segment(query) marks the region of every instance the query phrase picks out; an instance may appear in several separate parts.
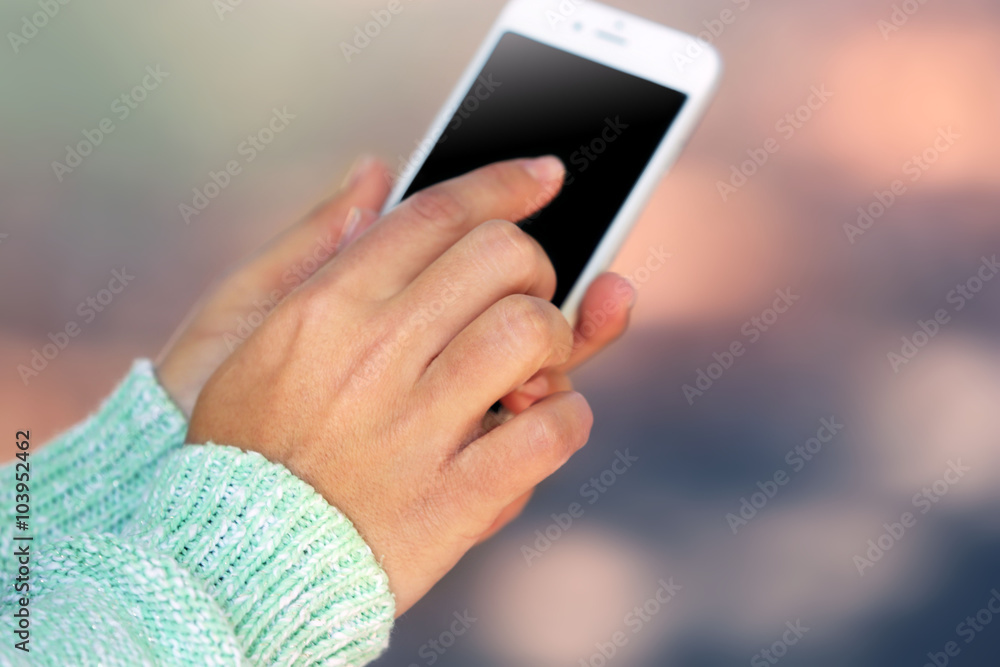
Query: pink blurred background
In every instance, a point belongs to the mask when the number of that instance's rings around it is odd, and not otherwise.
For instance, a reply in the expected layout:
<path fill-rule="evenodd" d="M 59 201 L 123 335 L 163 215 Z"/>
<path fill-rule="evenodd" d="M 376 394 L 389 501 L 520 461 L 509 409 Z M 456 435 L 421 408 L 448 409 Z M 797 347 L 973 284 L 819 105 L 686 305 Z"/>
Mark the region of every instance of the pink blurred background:
<path fill-rule="evenodd" d="M 1000 617 L 966 641 L 956 626 L 982 609 L 1000 580 L 1000 281 L 987 284 L 910 362 L 894 372 L 886 356 L 948 301 L 946 296 L 1000 249 L 1000 5 L 986 0 L 926 2 L 894 32 L 879 29 L 895 10 L 893 2 L 619 1 L 612 5 L 694 33 L 729 9 L 737 18 L 713 40 L 727 62 L 723 88 L 704 123 L 645 214 L 614 268 L 633 275 L 654 245 L 673 254 L 670 263 L 641 284 L 631 332 L 575 377 L 598 417 L 590 444 L 538 492 L 525 514 L 496 539 L 475 551 L 398 625 L 385 665 L 600 665 L 600 647 L 624 627 L 630 639 L 607 664 L 703 666 L 748 664 L 798 619 L 811 629 L 780 660 L 787 665 L 922 665 L 950 640 L 962 647 L 953 665 L 995 665 L 1000 654 Z M 6 433 L 29 427 L 38 443 L 85 416 L 138 356 L 155 356 L 198 295 L 237 262 L 332 191 L 358 152 L 373 151 L 396 163 L 412 150 L 502 6 L 502 2 L 412 1 L 362 54 L 347 64 L 339 46 L 385 2 L 242 3 L 220 16 L 210 2 L 140 4 L 99 0 L 66 5 L 35 38 L 0 60 L 4 128 L 0 136 L 0 387 L 0 420 Z M 288 128 L 188 226 L 177 210 L 278 107 L 297 115 Z M 845 428 L 736 536 L 724 518 L 786 463 L 785 456 L 833 415 Z M 74 172 L 57 181 L 50 163 L 109 113 L 110 103 L 158 64 L 170 74 Z M 747 341 L 740 329 L 788 287 L 802 298 L 691 406 L 681 391 L 733 341 Z M 958 458 L 971 469 L 862 577 L 853 559 Z M 522 551 L 625 448 L 640 460 L 537 560 L 526 564 Z M 716 184 L 771 136 L 782 149 L 725 203 Z M 27 387 L 16 370 L 72 319 L 83 331 Z M 84 324 L 76 309 L 123 267 L 136 278 L 94 321 Z M 907 192 L 853 244 L 844 229 L 898 178 Z M 634 635 L 624 619 L 671 577 L 684 588 Z M 775 124 L 806 101 L 815 85 L 834 94 L 790 139 Z M 914 182 L 905 168 L 949 127 L 959 138 Z M 478 621 L 441 652 L 453 615 L 467 610 Z M 5 3 L 0 22 L 13 31 L 35 5 Z"/>

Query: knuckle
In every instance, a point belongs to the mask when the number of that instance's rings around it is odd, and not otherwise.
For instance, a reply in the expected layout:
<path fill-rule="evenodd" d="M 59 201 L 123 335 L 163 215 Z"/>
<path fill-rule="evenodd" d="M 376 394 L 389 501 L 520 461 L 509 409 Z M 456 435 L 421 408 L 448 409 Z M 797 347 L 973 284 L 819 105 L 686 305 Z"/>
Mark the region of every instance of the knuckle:
<path fill-rule="evenodd" d="M 549 458 L 555 445 L 559 439 L 560 426 L 550 413 L 543 413 L 532 421 L 527 431 L 526 442 L 530 455 L 534 458 Z"/>
<path fill-rule="evenodd" d="M 436 186 L 415 194 L 410 198 L 409 203 L 410 210 L 419 218 L 435 225 L 447 228 L 454 227 L 461 225 L 467 217 L 468 209 L 462 200 L 446 187 Z"/>
<path fill-rule="evenodd" d="M 576 343 L 572 327 L 555 306 L 547 302 L 555 312 L 553 318 L 556 323 L 553 333 L 553 344 L 552 359 L 555 364 L 562 364 L 568 362 L 571 358 L 576 347 Z"/>
<path fill-rule="evenodd" d="M 541 351 L 548 347 L 552 339 L 550 318 L 541 300 L 522 295 L 514 295 L 504 298 L 499 304 L 499 316 L 501 323 L 501 329 L 510 346 L 514 349 Z"/>
<path fill-rule="evenodd" d="M 291 310 L 297 323 L 301 326 L 309 327 L 313 325 L 321 324 L 328 321 L 331 313 L 329 301 L 321 292 L 310 286 L 303 286 L 289 301 Z"/>
<path fill-rule="evenodd" d="M 593 414 L 587 400 L 577 393 L 577 398 L 564 402 L 559 408 L 540 413 L 533 431 L 529 437 L 533 440 L 529 443 L 535 452 L 542 451 L 536 447 L 544 447 L 550 458 L 554 460 L 560 465 L 570 458 L 574 453 L 585 445 L 589 437 L 593 421 Z"/>
<path fill-rule="evenodd" d="M 569 419 L 562 416 L 555 410 L 541 412 L 532 420 L 526 434 L 526 443 L 530 455 L 537 460 L 548 462 L 550 470 L 553 465 L 557 467 L 567 460 L 582 444 L 583 437 L 572 426 Z"/>
<path fill-rule="evenodd" d="M 542 259 L 537 244 L 530 236 L 514 223 L 504 220 L 491 220 L 480 225 L 478 229 L 481 247 L 480 252 L 482 257 L 487 258 L 502 275 L 522 277 L 530 275 L 536 272 Z"/>

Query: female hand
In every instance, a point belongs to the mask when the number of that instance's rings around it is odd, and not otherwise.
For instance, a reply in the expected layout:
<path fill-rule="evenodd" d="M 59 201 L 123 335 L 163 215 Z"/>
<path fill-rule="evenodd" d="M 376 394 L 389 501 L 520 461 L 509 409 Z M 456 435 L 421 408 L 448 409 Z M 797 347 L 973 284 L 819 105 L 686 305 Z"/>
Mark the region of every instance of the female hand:
<path fill-rule="evenodd" d="M 209 293 L 191 312 L 161 354 L 156 364 L 159 380 L 178 406 L 189 417 L 203 385 L 234 350 L 239 322 L 254 322 L 266 318 L 272 308 L 375 221 L 389 193 L 389 174 L 385 166 L 374 157 L 362 157 L 355 164 L 339 192 L 301 221 L 274 239 Z M 581 306 L 581 316 L 574 333 L 574 347 L 571 359 L 561 367 L 547 369 L 525 386 L 503 398 L 504 406 L 516 414 L 546 395 L 572 388 L 568 373 L 620 336 L 627 327 L 629 301 L 634 298 L 634 290 L 624 278 L 609 273 L 598 278 L 590 287 Z"/>
<path fill-rule="evenodd" d="M 479 423 L 489 407 L 544 369 L 556 376 L 573 361 L 574 337 L 570 325 L 550 301 L 555 289 L 555 273 L 541 246 L 508 219 L 524 214 L 525 203 L 557 190 L 565 171 L 556 159 L 498 163 L 416 194 L 372 226 L 280 304 L 250 338 L 227 359 L 203 388 L 191 419 L 188 441 L 225 443 L 258 452 L 290 469 L 351 519 L 387 572 L 400 615 L 428 591 L 516 500 L 563 464 L 587 439 L 593 417 L 584 398 L 575 392 L 550 392 L 505 423 L 484 434 Z M 578 359 L 589 354 L 581 344 Z"/>
<path fill-rule="evenodd" d="M 267 316 L 273 307 L 329 260 L 375 220 L 389 193 L 388 174 L 384 165 L 373 157 L 363 157 L 358 160 L 338 193 L 297 224 L 286 230 L 212 290 L 194 309 L 166 347 L 156 364 L 160 382 L 184 413 L 189 416 L 204 384 L 241 341 L 237 336 L 240 322 L 257 322 Z"/>

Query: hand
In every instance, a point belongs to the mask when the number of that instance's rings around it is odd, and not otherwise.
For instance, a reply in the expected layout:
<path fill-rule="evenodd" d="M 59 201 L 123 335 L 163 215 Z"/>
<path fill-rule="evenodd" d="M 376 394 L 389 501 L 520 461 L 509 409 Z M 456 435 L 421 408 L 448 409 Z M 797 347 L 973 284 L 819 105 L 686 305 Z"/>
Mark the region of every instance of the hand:
<path fill-rule="evenodd" d="M 356 162 L 339 193 L 318 207 L 302 221 L 275 238 L 207 295 L 192 311 L 164 349 L 156 363 L 158 379 L 175 402 L 188 417 L 204 384 L 239 343 L 237 336 L 238 323 L 266 317 L 270 309 L 375 221 L 389 193 L 387 168 L 373 157 L 362 157 Z M 623 278 L 607 274 L 597 279 L 589 289 L 581 307 L 581 318 L 574 335 L 574 349 L 572 359 L 563 367 L 550 369 L 539 379 L 503 398 L 504 405 L 516 414 L 544 396 L 573 388 L 566 374 L 622 334 L 627 325 L 627 315 L 621 304 L 625 292 L 635 293 Z M 590 312 L 605 317 L 587 317 Z"/>
<path fill-rule="evenodd" d="M 482 435 L 480 421 L 490 406 L 544 369 L 565 367 L 571 360 L 574 332 L 550 300 L 555 290 L 555 272 L 540 245 L 508 219 L 523 216 L 526 201 L 543 201 L 565 175 L 557 159 L 498 163 L 416 194 L 372 226 L 279 305 L 253 335 L 226 360 L 203 388 L 191 419 L 188 442 L 219 442 L 258 452 L 286 467 L 349 517 L 387 571 L 399 615 L 424 595 L 493 524 L 509 505 L 558 468 L 588 439 L 593 416 L 584 398 L 575 392 L 557 392 L 537 401 L 505 423 Z"/>
<path fill-rule="evenodd" d="M 320 206 L 305 219 L 276 238 L 224 281 L 198 304 L 166 347 L 156 364 L 160 383 L 185 414 L 189 416 L 204 384 L 240 342 L 237 332 L 239 322 L 254 322 L 266 316 L 272 308 L 376 219 L 375 211 L 382 208 L 389 192 L 386 167 L 375 158 L 365 157 L 358 160 L 338 194 Z"/>

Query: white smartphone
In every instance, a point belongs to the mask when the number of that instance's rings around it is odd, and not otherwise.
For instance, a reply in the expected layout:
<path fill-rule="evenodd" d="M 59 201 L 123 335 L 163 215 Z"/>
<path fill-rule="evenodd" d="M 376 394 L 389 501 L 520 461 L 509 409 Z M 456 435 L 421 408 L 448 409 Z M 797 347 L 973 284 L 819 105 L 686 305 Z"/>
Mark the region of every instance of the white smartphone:
<path fill-rule="evenodd" d="M 675 161 L 706 110 L 720 78 L 722 63 L 716 51 L 704 41 L 610 7 L 585 0 L 514 0 L 507 4 L 413 156 L 401 166 L 385 212 L 417 191 L 497 161 L 550 154 L 560 156 L 568 171 L 562 191 L 545 209 L 518 223 L 543 246 L 556 270 L 557 288 L 553 301 L 574 325 L 579 304 L 589 284 L 610 265 L 662 176 Z"/>

